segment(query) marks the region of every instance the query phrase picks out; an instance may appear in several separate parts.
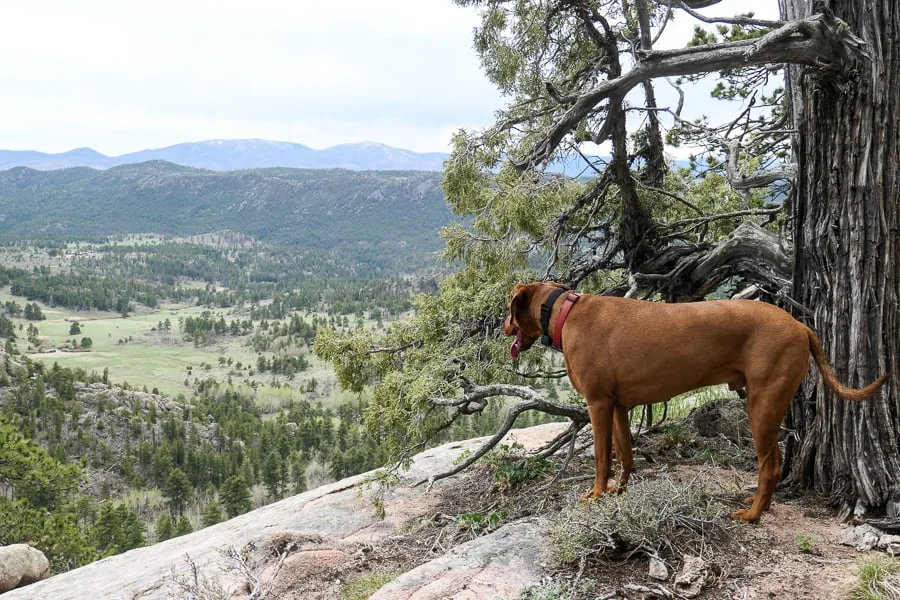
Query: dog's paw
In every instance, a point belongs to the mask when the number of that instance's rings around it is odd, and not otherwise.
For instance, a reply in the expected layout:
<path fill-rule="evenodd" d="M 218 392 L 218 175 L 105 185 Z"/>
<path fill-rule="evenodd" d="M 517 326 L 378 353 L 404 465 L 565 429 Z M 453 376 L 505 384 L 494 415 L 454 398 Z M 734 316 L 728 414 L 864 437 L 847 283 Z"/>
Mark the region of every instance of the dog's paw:
<path fill-rule="evenodd" d="M 580 495 L 579 500 L 582 502 L 586 502 L 594 500 L 602 494 L 596 494 L 594 488 Z"/>
<path fill-rule="evenodd" d="M 741 509 L 731 513 L 730 517 L 743 523 L 759 523 L 759 515 L 753 516 L 751 509 Z"/>

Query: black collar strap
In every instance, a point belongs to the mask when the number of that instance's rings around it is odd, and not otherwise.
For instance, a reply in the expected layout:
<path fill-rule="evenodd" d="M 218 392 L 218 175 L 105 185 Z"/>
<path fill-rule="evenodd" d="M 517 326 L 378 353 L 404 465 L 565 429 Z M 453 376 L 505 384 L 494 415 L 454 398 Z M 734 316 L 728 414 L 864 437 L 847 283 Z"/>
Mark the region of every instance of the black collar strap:
<path fill-rule="evenodd" d="M 548 297 L 546 301 L 541 306 L 541 325 L 543 333 L 540 339 L 541 344 L 549 347 L 553 345 L 553 340 L 549 328 L 549 322 L 553 306 L 559 296 L 569 291 L 569 289 L 564 287 L 555 289 Z"/>

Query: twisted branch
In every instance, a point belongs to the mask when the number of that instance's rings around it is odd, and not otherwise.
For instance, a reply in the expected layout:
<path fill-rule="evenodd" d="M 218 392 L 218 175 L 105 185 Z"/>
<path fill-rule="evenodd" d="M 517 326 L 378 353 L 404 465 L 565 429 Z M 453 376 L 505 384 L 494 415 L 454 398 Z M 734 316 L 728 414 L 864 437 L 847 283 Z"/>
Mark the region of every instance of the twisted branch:
<path fill-rule="evenodd" d="M 758 40 L 741 40 L 680 49 L 639 52 L 640 62 L 628 72 L 606 81 L 580 95 L 574 95 L 570 106 L 556 121 L 545 136 L 521 159 L 511 159 L 515 168 L 523 171 L 548 161 L 565 136 L 590 114 L 602 102 L 609 99 L 611 107 L 616 104 L 635 86 L 645 81 L 660 77 L 692 75 L 722 70 L 774 63 L 803 64 L 820 68 L 824 65 L 841 65 L 844 57 L 844 46 L 858 48 L 861 42 L 830 15 L 821 13 L 802 20 L 789 22 Z M 602 131 L 609 131 L 605 122 Z"/>

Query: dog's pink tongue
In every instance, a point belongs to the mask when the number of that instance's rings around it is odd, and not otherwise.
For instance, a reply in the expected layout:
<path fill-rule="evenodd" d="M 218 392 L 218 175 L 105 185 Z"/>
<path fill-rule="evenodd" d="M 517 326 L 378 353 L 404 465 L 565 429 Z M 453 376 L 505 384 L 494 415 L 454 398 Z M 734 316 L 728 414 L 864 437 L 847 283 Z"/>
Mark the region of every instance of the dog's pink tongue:
<path fill-rule="evenodd" d="M 515 359 L 518 357 L 521 351 L 521 347 L 523 342 L 523 338 L 521 330 L 516 330 L 516 339 L 512 344 L 510 348 L 510 353 L 512 358 Z"/>

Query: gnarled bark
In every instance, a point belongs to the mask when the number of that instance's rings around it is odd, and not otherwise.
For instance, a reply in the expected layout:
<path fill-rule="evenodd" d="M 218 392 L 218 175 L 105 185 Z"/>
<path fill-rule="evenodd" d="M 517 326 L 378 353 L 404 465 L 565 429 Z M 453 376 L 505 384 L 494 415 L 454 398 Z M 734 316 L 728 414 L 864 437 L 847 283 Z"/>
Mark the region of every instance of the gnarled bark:
<path fill-rule="evenodd" d="M 804 80 L 791 76 L 794 117 L 800 129 L 797 139 L 798 173 L 793 204 L 795 247 L 794 297 L 814 313 L 806 320 L 817 332 L 841 381 L 860 388 L 887 370 L 898 375 L 900 330 L 900 159 L 900 39 L 900 3 L 896 0 L 833 0 L 831 8 L 867 46 L 869 58 L 854 58 L 851 79 L 837 83 L 805 76 Z M 808 378 L 792 404 L 789 423 L 797 435 L 788 437 L 785 470 L 791 484 L 827 493 L 847 510 L 876 511 L 900 504 L 900 396 L 894 383 L 865 403 L 849 403 L 834 396 L 815 375 Z M 782 0 L 789 15 L 803 14 L 807 7 L 803 0 Z"/>
<path fill-rule="evenodd" d="M 650 289 L 663 295 L 665 300 L 672 302 L 700 300 L 726 281 L 732 280 L 743 286 L 756 285 L 771 297 L 786 296 L 791 286 L 791 263 L 789 258 L 776 235 L 751 222 L 743 222 L 728 239 L 721 243 L 685 244 L 670 245 L 641 265 L 641 270 L 632 274 L 631 289 L 623 288 L 612 290 L 612 294 L 629 292 L 630 297 L 639 289 Z"/>

